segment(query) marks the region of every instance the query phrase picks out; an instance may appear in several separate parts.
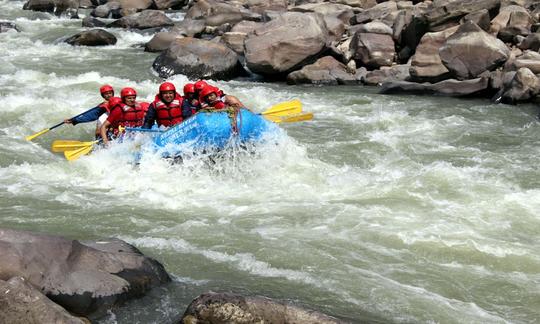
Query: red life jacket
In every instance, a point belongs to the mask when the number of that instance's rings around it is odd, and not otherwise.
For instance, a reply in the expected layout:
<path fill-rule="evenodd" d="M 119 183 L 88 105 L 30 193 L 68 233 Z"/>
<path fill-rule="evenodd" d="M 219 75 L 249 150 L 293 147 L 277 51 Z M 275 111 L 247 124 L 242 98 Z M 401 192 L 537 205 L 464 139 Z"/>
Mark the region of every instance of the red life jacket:
<path fill-rule="evenodd" d="M 123 102 L 112 108 L 115 109 L 121 109 L 121 117 L 117 120 L 114 121 L 111 125 L 113 129 L 117 130 L 119 126 L 128 127 L 138 127 L 143 125 L 144 121 L 144 117 L 148 108 L 148 103 L 142 103 L 136 102 L 134 107 L 127 106 Z"/>
<path fill-rule="evenodd" d="M 182 112 L 182 108 L 183 98 L 177 94 L 176 95 L 172 102 L 168 104 L 164 103 L 159 96 L 156 96 L 156 100 L 152 103 L 156 112 L 156 121 L 159 126 L 164 126 L 169 127 L 180 123 L 183 121 Z"/>
<path fill-rule="evenodd" d="M 107 113 L 110 113 L 109 104 L 109 102 L 107 101 L 102 102 L 99 106 L 101 108 L 105 110 L 106 110 Z"/>

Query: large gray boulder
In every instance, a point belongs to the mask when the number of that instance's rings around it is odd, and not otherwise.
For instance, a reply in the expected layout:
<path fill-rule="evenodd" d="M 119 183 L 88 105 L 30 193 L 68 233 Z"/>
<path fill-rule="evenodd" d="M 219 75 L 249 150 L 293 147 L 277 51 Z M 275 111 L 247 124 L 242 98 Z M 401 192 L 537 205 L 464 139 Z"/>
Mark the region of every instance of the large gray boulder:
<path fill-rule="evenodd" d="M 0 280 L 6 280 L 14 276 L 20 276 L 43 293 L 49 298 L 72 313 L 85 316 L 92 313 L 103 314 L 106 310 L 116 306 L 131 298 L 142 296 L 150 289 L 171 280 L 162 265 L 156 261 L 141 254 L 137 249 L 122 241 L 114 239 L 92 242 L 82 242 L 61 237 L 0 228 Z"/>
<path fill-rule="evenodd" d="M 472 22 L 467 22 L 459 27 L 457 31 L 449 37 L 445 44 L 439 49 L 439 54 L 444 65 L 459 79 L 465 79 L 474 78 L 486 71 L 490 71 L 502 65 L 508 58 L 510 54 L 509 48 L 500 40 L 487 33 L 478 26 Z"/>
<path fill-rule="evenodd" d="M 169 48 L 172 43 L 175 39 L 183 37 L 171 32 L 157 32 L 152 38 L 149 42 L 145 44 L 145 52 L 160 52 L 164 51 Z"/>
<path fill-rule="evenodd" d="M 23 6 L 23 10 L 29 10 L 36 11 L 49 12 L 53 13 L 58 16 L 63 15 L 73 18 L 78 18 L 78 14 L 79 2 L 78 0 L 28 0 Z"/>
<path fill-rule="evenodd" d="M 305 14 L 293 12 L 289 12 L 279 16 L 275 19 L 255 29 L 253 33 L 248 34 L 245 41 L 245 55 L 247 67 L 253 72 L 265 75 L 279 75 L 286 74 L 316 60 L 319 55 L 328 46 L 328 32 L 323 18 L 317 14 Z"/>
<path fill-rule="evenodd" d="M 395 1 L 388 1 L 386 2 L 378 3 L 378 4 L 368 9 L 362 11 L 354 16 L 350 19 L 350 23 L 353 25 L 366 23 L 375 20 L 383 21 L 384 22 L 391 27 L 396 18 L 398 14 L 398 9 L 397 5 Z"/>
<path fill-rule="evenodd" d="M 457 26 L 438 32 L 433 32 L 427 33 L 422 37 L 414 55 L 412 57 L 410 71 L 411 80 L 417 82 L 437 82 L 449 77 L 450 72 L 442 62 L 439 53 L 439 49 L 445 44 L 447 39 L 459 28 Z"/>
<path fill-rule="evenodd" d="M 326 84 L 330 85 L 347 84 L 354 84 L 358 83 L 355 74 L 348 69 L 347 66 L 330 56 L 326 56 L 319 59 L 313 64 L 304 66 L 301 70 L 292 72 L 287 77 L 287 84 L 300 84 L 304 83 L 313 84 Z"/>
<path fill-rule="evenodd" d="M 364 78 L 364 83 L 370 85 L 379 85 L 385 82 L 394 81 L 401 81 L 409 79 L 410 75 L 410 65 L 404 64 L 402 65 L 395 65 L 388 67 L 382 67 L 378 70 L 375 70 L 367 72 Z"/>
<path fill-rule="evenodd" d="M 89 324 L 88 320 L 70 315 L 66 310 L 49 299 L 39 291 L 33 287 L 22 277 L 14 277 L 6 281 L 0 280 L 0 323 L 19 324 L 41 324 L 45 323 L 66 324 Z"/>
<path fill-rule="evenodd" d="M 484 92 L 489 86 L 489 77 L 484 77 L 468 80 L 456 80 L 454 79 L 444 80 L 434 84 L 428 83 L 417 83 L 406 81 L 391 81 L 383 83 L 381 88 L 380 93 L 387 94 L 412 93 L 417 94 L 434 94 L 458 97 L 469 96 Z"/>
<path fill-rule="evenodd" d="M 146 10 L 139 13 L 123 17 L 107 25 L 107 27 L 118 27 L 123 28 L 144 29 L 173 26 L 175 23 L 162 12 L 157 10 Z"/>
<path fill-rule="evenodd" d="M 527 68 L 535 74 L 540 74 L 540 53 L 532 51 L 527 50 L 521 55 L 516 57 L 516 58 L 512 63 L 513 70 L 517 70 L 523 68 Z"/>
<path fill-rule="evenodd" d="M 113 12 L 117 12 L 121 9 L 121 5 L 119 2 L 115 1 L 111 1 L 101 5 L 97 6 L 91 13 L 91 16 L 102 18 L 108 18 L 112 16 L 113 16 Z"/>
<path fill-rule="evenodd" d="M 65 40 L 65 42 L 71 45 L 78 46 L 100 46 L 113 45 L 117 43 L 117 38 L 112 34 L 102 29 L 94 29 L 92 30 L 84 31 L 70 37 Z"/>
<path fill-rule="evenodd" d="M 540 80 L 530 69 L 526 68 L 521 68 L 515 73 L 514 77 L 508 86 L 503 89 L 501 99 L 502 102 L 511 104 L 515 104 L 519 102 L 527 101 L 539 95 L 540 93 Z"/>
<path fill-rule="evenodd" d="M 519 48 L 523 50 L 527 50 L 527 49 L 539 52 L 540 48 L 540 32 L 530 34 L 519 44 Z"/>
<path fill-rule="evenodd" d="M 511 5 L 501 9 L 499 13 L 491 22 L 491 26 L 490 33 L 497 36 L 497 37 L 506 42 L 513 42 L 515 36 L 519 35 L 524 36 L 528 35 L 533 21 L 528 11 L 523 7 L 515 5 Z"/>
<path fill-rule="evenodd" d="M 460 18 L 470 13 L 485 9 L 489 11 L 497 9 L 500 5 L 500 0 L 442 0 L 438 1 L 433 1 L 433 5 L 427 13 L 427 17 L 431 31 L 439 31 L 453 26 L 458 24 Z"/>
<path fill-rule="evenodd" d="M 171 9 L 179 9 L 186 5 L 189 1 L 187 0 L 154 0 L 154 4 L 156 9 L 160 10 Z"/>
<path fill-rule="evenodd" d="M 191 79 L 221 79 L 225 80 L 234 78 L 243 72 L 238 60 L 239 56 L 225 45 L 215 42 L 187 37 L 185 38 L 178 38 L 173 41 L 167 50 L 159 55 L 155 60 L 153 64 L 153 68 L 161 77 L 166 78 L 175 74 L 182 74 Z"/>
<path fill-rule="evenodd" d="M 355 33 L 350 44 L 350 48 L 354 59 L 359 65 L 363 65 L 369 68 L 374 69 L 380 68 L 382 66 L 391 66 L 394 61 L 395 55 L 395 45 L 391 35 L 392 30 L 388 28 L 388 33 L 367 33 L 360 30 Z"/>
<path fill-rule="evenodd" d="M 306 323 L 331 324 L 346 323 L 342 321 L 319 312 L 306 309 L 297 306 L 276 301 L 269 298 L 256 296 L 252 297 L 247 297 L 235 294 L 210 292 L 201 295 L 192 301 L 185 312 L 182 319 L 182 323 L 203 323 L 208 324 L 239 323 Z"/>

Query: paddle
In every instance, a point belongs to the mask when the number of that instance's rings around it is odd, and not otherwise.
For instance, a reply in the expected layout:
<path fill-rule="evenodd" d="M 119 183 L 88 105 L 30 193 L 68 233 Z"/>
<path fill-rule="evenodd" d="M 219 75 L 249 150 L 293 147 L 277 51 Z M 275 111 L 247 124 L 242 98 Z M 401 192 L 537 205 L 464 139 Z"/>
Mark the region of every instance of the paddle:
<path fill-rule="evenodd" d="M 271 107 L 267 110 L 261 113 L 264 117 L 272 121 L 272 116 L 283 116 L 300 113 L 302 110 L 302 105 L 301 100 L 295 99 L 290 101 L 282 102 Z"/>
<path fill-rule="evenodd" d="M 308 113 L 299 114 L 295 115 L 291 115 L 278 118 L 280 119 L 272 120 L 272 121 L 276 123 L 289 122 L 297 122 L 311 120 L 313 119 L 313 113 L 310 112 Z"/>
<path fill-rule="evenodd" d="M 100 142 L 98 141 L 89 141 L 85 142 L 72 140 L 56 140 L 52 143 L 51 148 L 53 152 L 59 152 L 70 151 L 79 149 L 83 147 L 91 146 L 94 144 Z"/>
<path fill-rule="evenodd" d="M 40 131 L 32 135 L 27 136 L 25 139 L 29 141 L 33 140 L 33 139 L 46 133 L 66 123 L 63 120 L 62 122 L 55 125 L 51 127 Z M 71 118 L 69 119 L 74 119 L 81 116 L 86 113 L 95 108 L 92 108 L 82 113 Z"/>
<path fill-rule="evenodd" d="M 84 146 L 78 149 L 66 151 L 64 151 L 64 155 L 65 157 L 68 161 L 72 161 L 77 159 L 83 155 L 89 154 L 92 149 L 93 149 L 93 145 L 87 145 L 89 146 Z"/>

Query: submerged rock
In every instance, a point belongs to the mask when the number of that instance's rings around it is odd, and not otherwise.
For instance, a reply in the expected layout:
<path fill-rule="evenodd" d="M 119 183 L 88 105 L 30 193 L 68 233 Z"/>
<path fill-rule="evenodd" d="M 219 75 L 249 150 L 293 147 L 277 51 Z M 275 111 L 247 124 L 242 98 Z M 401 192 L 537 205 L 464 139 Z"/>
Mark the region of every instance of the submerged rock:
<path fill-rule="evenodd" d="M 171 280 L 162 265 L 156 261 L 143 255 L 134 247 L 118 239 L 112 239 L 94 242 L 82 242 L 61 237 L 7 229 L 0 229 L 0 279 L 4 280 L 16 276 L 22 276 L 33 286 L 40 290 L 49 298 L 74 314 L 85 316 L 93 313 L 102 314 L 107 310 L 130 299 L 141 296 L 154 287 Z"/>
<path fill-rule="evenodd" d="M 94 30 L 85 31 L 72 36 L 65 40 L 65 42 L 71 45 L 82 46 L 98 46 L 113 45 L 117 43 L 117 38 L 112 34 L 102 29 L 92 29 Z"/>

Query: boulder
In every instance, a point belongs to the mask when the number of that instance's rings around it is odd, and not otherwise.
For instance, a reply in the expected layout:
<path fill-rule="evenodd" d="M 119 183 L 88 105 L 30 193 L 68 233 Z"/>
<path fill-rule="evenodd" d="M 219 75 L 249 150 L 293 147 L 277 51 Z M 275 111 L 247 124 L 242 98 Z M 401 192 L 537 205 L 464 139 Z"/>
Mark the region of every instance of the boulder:
<path fill-rule="evenodd" d="M 23 10 L 29 10 L 47 12 L 54 12 L 56 5 L 56 4 L 55 0 L 28 0 L 23 6 Z"/>
<path fill-rule="evenodd" d="M 198 37 L 205 31 L 206 25 L 205 21 L 203 20 L 184 19 L 179 23 L 175 24 L 171 31 L 172 33 L 188 37 Z"/>
<path fill-rule="evenodd" d="M 439 49 L 439 54 L 443 63 L 450 71 L 454 75 L 459 79 L 475 78 L 485 71 L 490 71 L 502 65 L 509 57 L 510 51 L 506 45 L 500 40 L 485 32 L 477 25 L 472 22 L 467 22 L 459 27 L 457 31 L 447 39 L 446 43 Z"/>
<path fill-rule="evenodd" d="M 350 44 L 350 49 L 357 64 L 365 66 L 372 69 L 376 69 L 382 66 L 391 66 L 394 61 L 395 51 L 394 42 L 391 35 L 387 34 L 369 33 L 364 33 L 359 31 L 354 34 Z"/>
<path fill-rule="evenodd" d="M 118 12 L 121 8 L 121 6 L 119 2 L 115 1 L 111 1 L 106 3 L 102 5 L 97 6 L 91 13 L 91 16 L 102 18 L 107 18 L 112 17 L 114 12 Z"/>
<path fill-rule="evenodd" d="M 153 0 L 154 4 L 154 7 L 159 10 L 174 9 L 180 9 L 188 3 L 188 1 L 186 0 Z"/>
<path fill-rule="evenodd" d="M 227 32 L 222 35 L 221 41 L 228 47 L 240 55 L 243 55 L 244 51 L 244 42 L 247 35 L 246 33 L 236 32 Z"/>
<path fill-rule="evenodd" d="M 352 7 L 347 5 L 332 3 L 310 3 L 292 7 L 288 11 L 297 12 L 309 12 L 318 13 L 326 17 L 328 16 L 336 18 L 340 20 L 345 24 L 349 24 L 350 20 L 354 14 Z"/>
<path fill-rule="evenodd" d="M 371 33 L 389 35 L 393 35 L 393 30 L 387 25 L 381 22 L 377 21 L 373 21 L 368 23 L 359 25 L 357 32 L 366 33 Z"/>
<path fill-rule="evenodd" d="M 293 305 L 276 301 L 269 298 L 256 296 L 252 297 L 245 297 L 240 295 L 228 293 L 218 293 L 210 292 L 201 295 L 191 302 L 184 314 L 181 321 L 184 323 L 205 323 L 209 324 L 228 323 L 306 323 L 333 324 L 344 323 L 342 321 L 319 312 L 306 309 Z"/>
<path fill-rule="evenodd" d="M 155 10 L 146 10 L 139 13 L 121 18 L 107 25 L 107 27 L 134 28 L 132 29 L 145 29 L 163 27 L 173 26 L 174 22 L 163 13 L 163 12 Z"/>
<path fill-rule="evenodd" d="M 518 47 L 523 50 L 528 50 L 526 49 L 532 50 L 538 52 L 540 49 L 540 33 L 533 33 L 531 34 L 530 34 L 520 43 Z"/>
<path fill-rule="evenodd" d="M 403 81 L 409 79 L 410 75 L 409 73 L 410 65 L 405 64 L 403 65 L 396 65 L 389 67 L 382 67 L 378 70 L 375 70 L 367 72 L 364 78 L 363 83 L 370 85 L 379 85 L 385 82 L 392 81 Z"/>
<path fill-rule="evenodd" d="M 399 94 L 404 93 L 425 95 L 426 94 L 432 94 L 435 92 L 430 87 L 430 83 L 420 83 L 405 81 L 388 81 L 383 83 L 378 93 L 385 94 Z"/>
<path fill-rule="evenodd" d="M 205 19 L 211 16 L 226 14 L 250 15 L 254 14 L 251 11 L 243 7 L 241 3 L 219 1 L 213 0 L 199 0 L 194 3 L 188 10 L 185 15 L 185 19 Z"/>
<path fill-rule="evenodd" d="M 245 4 L 246 7 L 253 12 L 260 14 L 266 11 L 275 11 L 282 12 L 287 11 L 288 5 L 288 0 L 247 0 Z"/>
<path fill-rule="evenodd" d="M 335 3 L 346 5 L 354 8 L 367 9 L 371 8 L 377 5 L 377 0 L 336 0 Z"/>
<path fill-rule="evenodd" d="M 113 0 L 119 2 L 122 9 L 123 10 L 134 13 L 139 11 L 148 9 L 152 7 L 154 3 L 153 0 Z M 126 16 L 128 15 L 124 15 L 122 16 Z"/>
<path fill-rule="evenodd" d="M 484 30 L 484 31 L 489 32 L 491 27 L 491 23 L 490 19 L 489 12 L 486 8 L 466 15 L 460 20 L 460 25 L 470 21 L 474 23 Z"/>
<path fill-rule="evenodd" d="M 422 38 L 416 50 L 416 53 L 412 56 L 410 72 L 411 80 L 417 82 L 437 82 L 449 77 L 450 73 L 449 71 L 442 62 L 439 54 L 439 50 L 450 36 L 456 31 L 458 27 L 453 27 L 443 31 L 426 33 Z"/>
<path fill-rule="evenodd" d="M 262 23 L 250 21 L 242 21 L 236 24 L 235 24 L 231 30 L 231 32 L 235 32 L 248 34 L 254 32 L 254 30 L 258 27 L 262 25 Z"/>
<path fill-rule="evenodd" d="M 505 42 L 513 42 L 514 36 L 519 35 L 525 36 L 529 34 L 532 22 L 532 19 L 528 11 L 523 7 L 515 5 L 511 5 L 501 9 L 499 13 L 491 22 L 491 26 L 490 33 L 498 37 Z"/>
<path fill-rule="evenodd" d="M 358 83 L 355 76 L 354 71 L 350 72 L 347 66 L 330 56 L 326 56 L 319 59 L 313 64 L 304 66 L 301 70 L 292 72 L 287 77 L 287 84 L 300 84 L 304 83 L 313 84 L 326 84 L 330 85 L 347 84 L 354 84 Z"/>
<path fill-rule="evenodd" d="M 430 27 L 430 31 L 439 31 L 457 25 L 460 18 L 470 13 L 485 9 L 489 11 L 496 10 L 500 4 L 500 0 L 443 0 L 439 1 L 434 1 L 426 16 Z"/>
<path fill-rule="evenodd" d="M 437 94 L 447 96 L 453 96 L 457 97 L 468 96 L 484 91 L 488 88 L 489 78 L 485 77 L 486 78 L 480 78 L 469 80 L 465 80 L 463 81 L 451 79 L 442 81 L 434 84 L 426 83 L 417 83 L 405 81 L 392 81 L 383 83 L 383 84 L 379 93 L 386 94 L 412 93 L 417 94 Z"/>
<path fill-rule="evenodd" d="M 265 75 L 272 75 L 276 76 L 286 74 L 316 60 L 322 51 L 326 49 L 328 43 L 328 31 L 322 17 L 317 14 L 305 14 L 290 12 L 282 15 L 275 19 L 256 28 L 253 33 L 248 34 L 245 41 L 245 55 L 247 67 L 253 72 Z"/>
<path fill-rule="evenodd" d="M 540 53 L 533 51 L 527 50 L 521 56 L 517 56 L 513 63 L 513 70 L 518 70 L 522 68 L 526 68 L 530 70 L 535 74 L 540 74 Z"/>
<path fill-rule="evenodd" d="M 406 62 L 409 60 L 410 56 L 414 54 L 421 39 L 428 29 L 428 23 L 424 15 L 415 16 L 411 11 L 403 10 L 399 12 L 393 27 L 393 38 L 396 43 L 396 47 L 400 49 L 400 52 L 398 56 L 400 62 Z"/>
<path fill-rule="evenodd" d="M 540 80 L 532 71 L 527 68 L 520 68 L 515 74 L 509 86 L 504 89 L 502 93 L 501 101 L 505 103 L 514 104 L 518 102 L 527 101 L 539 95 L 540 93 Z"/>
<path fill-rule="evenodd" d="M 366 23 L 375 20 L 381 21 L 385 23 L 391 27 L 398 13 L 397 5 L 395 1 L 389 1 L 387 2 L 383 2 L 376 5 L 357 14 L 350 19 L 350 23 L 353 25 Z"/>
<path fill-rule="evenodd" d="M 39 291 L 26 282 L 25 278 L 19 277 L 14 277 L 6 281 L 0 280 L 0 323 L 19 324 L 40 324 L 44 323 L 67 324 L 89 324 L 90 322 L 86 319 L 79 318 L 71 315 L 63 308 L 53 302 Z"/>
<path fill-rule="evenodd" d="M 161 52 L 169 48 L 171 44 L 176 38 L 183 37 L 175 33 L 169 32 L 157 32 L 153 37 L 145 46 L 145 52 Z"/>
<path fill-rule="evenodd" d="M 112 34 L 102 29 L 91 29 L 93 30 L 84 31 L 70 37 L 65 40 L 65 42 L 71 45 L 78 46 L 100 46 L 113 45 L 117 43 L 117 38 Z"/>
<path fill-rule="evenodd" d="M 153 64 L 153 69 L 163 78 L 169 78 L 171 75 L 180 74 L 186 75 L 189 79 L 221 79 L 225 80 L 233 78 L 239 75 L 243 71 L 238 60 L 238 55 L 233 51 L 224 45 L 219 43 L 188 37 L 185 38 L 178 38 L 173 41 L 168 49 L 157 57 Z"/>
<path fill-rule="evenodd" d="M 14 30 L 18 32 L 20 31 L 19 29 L 14 23 L 6 21 L 0 21 L 0 33 L 6 32 L 10 30 Z"/>
<path fill-rule="evenodd" d="M 23 10 L 31 10 L 36 11 L 49 12 L 53 13 L 58 16 L 65 15 L 71 18 L 79 18 L 77 13 L 79 5 L 79 0 L 28 0 L 23 6 Z"/>
<path fill-rule="evenodd" d="M 96 18 L 90 16 L 86 16 L 82 21 L 82 27 L 87 27 L 91 28 L 98 27 L 105 27 L 106 23 Z"/>
<path fill-rule="evenodd" d="M 156 261 L 143 255 L 135 248 L 121 240 L 113 239 L 90 242 L 82 242 L 61 237 L 0 228 L 0 280 L 5 280 L 15 276 L 22 276 L 30 284 L 38 289 L 49 298 L 72 313 L 84 316 L 91 314 L 104 314 L 106 310 L 116 306 L 129 299 L 141 296 L 153 287 L 171 280 L 162 265 Z"/>

